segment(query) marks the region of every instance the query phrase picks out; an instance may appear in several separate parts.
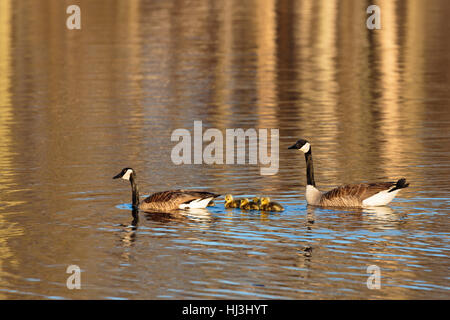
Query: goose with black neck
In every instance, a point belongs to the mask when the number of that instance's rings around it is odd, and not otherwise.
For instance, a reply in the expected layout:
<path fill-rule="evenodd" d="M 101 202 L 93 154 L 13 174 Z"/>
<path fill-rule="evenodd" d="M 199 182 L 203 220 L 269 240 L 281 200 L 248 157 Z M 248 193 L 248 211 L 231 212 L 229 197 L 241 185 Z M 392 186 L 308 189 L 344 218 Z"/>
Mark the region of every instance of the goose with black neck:
<path fill-rule="evenodd" d="M 287 149 L 297 149 L 304 153 L 306 164 L 306 177 L 307 181 L 306 190 L 306 202 L 310 205 L 329 207 L 365 207 L 382 206 L 386 205 L 392 201 L 400 190 L 409 186 L 404 177 L 394 182 L 379 182 L 371 183 L 349 184 L 337 187 L 325 193 L 320 192 L 315 185 L 311 145 L 307 140 L 301 139 Z"/>
<path fill-rule="evenodd" d="M 205 191 L 187 190 L 183 190 L 181 189 L 158 192 L 151 195 L 141 202 L 139 195 L 139 189 L 137 185 L 135 170 L 129 167 L 122 169 L 120 173 L 113 177 L 113 179 L 121 178 L 130 181 L 132 193 L 132 203 L 133 209 L 139 209 L 145 211 L 159 211 L 166 212 L 181 209 L 202 208 L 206 208 L 212 199 L 220 196 L 221 195 Z"/>

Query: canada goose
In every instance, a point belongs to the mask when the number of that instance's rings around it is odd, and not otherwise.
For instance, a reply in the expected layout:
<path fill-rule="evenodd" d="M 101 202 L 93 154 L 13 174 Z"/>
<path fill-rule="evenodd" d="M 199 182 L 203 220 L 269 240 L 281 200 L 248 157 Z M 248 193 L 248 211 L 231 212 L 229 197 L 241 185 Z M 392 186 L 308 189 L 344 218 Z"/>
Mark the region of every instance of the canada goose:
<path fill-rule="evenodd" d="M 211 200 L 219 196 L 220 195 L 204 191 L 182 190 L 173 190 L 154 193 L 145 199 L 140 203 L 138 187 L 136 183 L 136 172 L 131 168 L 124 168 L 120 173 L 113 177 L 113 179 L 121 178 L 130 181 L 132 190 L 132 202 L 133 208 L 138 208 L 145 211 L 169 211 L 179 209 L 200 208 L 204 208 L 209 204 Z"/>
<path fill-rule="evenodd" d="M 280 204 L 276 202 L 271 202 L 269 197 L 264 197 L 262 198 L 261 199 L 261 207 L 260 205 L 261 210 L 266 211 L 271 211 L 280 212 L 284 210 L 283 206 Z"/>
<path fill-rule="evenodd" d="M 322 194 L 315 186 L 311 146 L 309 142 L 301 138 L 292 146 L 287 149 L 297 149 L 301 151 L 305 154 L 307 176 L 306 197 L 307 203 L 311 205 L 324 206 L 349 207 L 360 207 L 381 206 L 386 205 L 393 200 L 396 195 L 401 189 L 409 186 L 404 177 L 395 182 L 388 182 L 370 183 L 352 184 L 340 186 Z"/>
<path fill-rule="evenodd" d="M 241 200 L 234 200 L 232 195 L 231 194 L 227 194 L 225 197 L 225 208 L 239 208 L 241 203 Z"/>

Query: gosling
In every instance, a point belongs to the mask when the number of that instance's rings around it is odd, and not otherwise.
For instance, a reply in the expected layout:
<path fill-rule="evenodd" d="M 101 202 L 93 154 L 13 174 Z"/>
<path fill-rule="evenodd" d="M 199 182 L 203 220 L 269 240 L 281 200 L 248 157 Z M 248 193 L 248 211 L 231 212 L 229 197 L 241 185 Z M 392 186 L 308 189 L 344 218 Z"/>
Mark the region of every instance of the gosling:
<path fill-rule="evenodd" d="M 265 211 L 269 211 L 280 212 L 284 210 L 283 206 L 280 204 L 276 202 L 271 202 L 269 197 L 264 197 L 262 198 L 261 199 L 261 204 L 260 206 L 261 210 Z"/>
<path fill-rule="evenodd" d="M 250 203 L 248 198 L 245 198 L 241 200 L 239 208 L 245 210 L 250 210 Z"/>
<path fill-rule="evenodd" d="M 254 197 L 250 203 L 249 201 L 250 209 L 253 210 L 260 210 L 260 198 L 258 197 Z"/>
<path fill-rule="evenodd" d="M 251 202 L 250 202 L 248 198 L 246 198 L 241 201 L 240 209 L 245 210 L 259 210 L 259 205 L 257 203 Z"/>
<path fill-rule="evenodd" d="M 239 208 L 241 204 L 242 200 L 234 200 L 232 195 L 231 194 L 227 194 L 225 197 L 225 208 Z"/>

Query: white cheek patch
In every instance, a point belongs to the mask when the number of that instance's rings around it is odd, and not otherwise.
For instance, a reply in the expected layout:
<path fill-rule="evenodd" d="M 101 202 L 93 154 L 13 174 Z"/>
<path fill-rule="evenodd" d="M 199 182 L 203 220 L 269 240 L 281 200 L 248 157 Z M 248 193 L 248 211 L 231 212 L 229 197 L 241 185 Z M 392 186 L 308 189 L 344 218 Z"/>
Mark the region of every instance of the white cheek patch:
<path fill-rule="evenodd" d="M 301 151 L 305 153 L 307 153 L 310 149 L 310 145 L 308 142 L 304 144 L 302 148 L 300 148 Z"/>
<path fill-rule="evenodd" d="M 131 175 L 132 171 L 131 169 L 128 169 L 126 173 L 122 176 L 122 179 L 129 180 Z"/>

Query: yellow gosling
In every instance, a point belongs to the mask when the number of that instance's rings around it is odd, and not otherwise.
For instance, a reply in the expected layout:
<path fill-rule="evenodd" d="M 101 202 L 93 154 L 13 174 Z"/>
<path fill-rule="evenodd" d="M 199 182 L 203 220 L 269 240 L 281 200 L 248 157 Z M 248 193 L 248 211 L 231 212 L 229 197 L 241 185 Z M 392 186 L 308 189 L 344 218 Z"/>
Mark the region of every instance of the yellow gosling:
<path fill-rule="evenodd" d="M 225 197 L 225 208 L 239 208 L 241 203 L 241 200 L 234 200 L 232 195 L 231 194 L 227 194 Z"/>
<path fill-rule="evenodd" d="M 249 202 L 250 209 L 253 210 L 260 210 L 260 201 L 259 197 L 254 197 L 251 202 Z"/>
<path fill-rule="evenodd" d="M 246 210 L 250 210 L 250 203 L 248 199 L 249 198 L 244 198 L 243 200 L 242 198 L 240 205 L 240 209 Z"/>
<path fill-rule="evenodd" d="M 269 211 L 280 212 L 284 210 L 283 206 L 280 204 L 276 202 L 271 202 L 269 197 L 264 197 L 262 198 L 261 199 L 261 210 L 265 211 Z"/>

